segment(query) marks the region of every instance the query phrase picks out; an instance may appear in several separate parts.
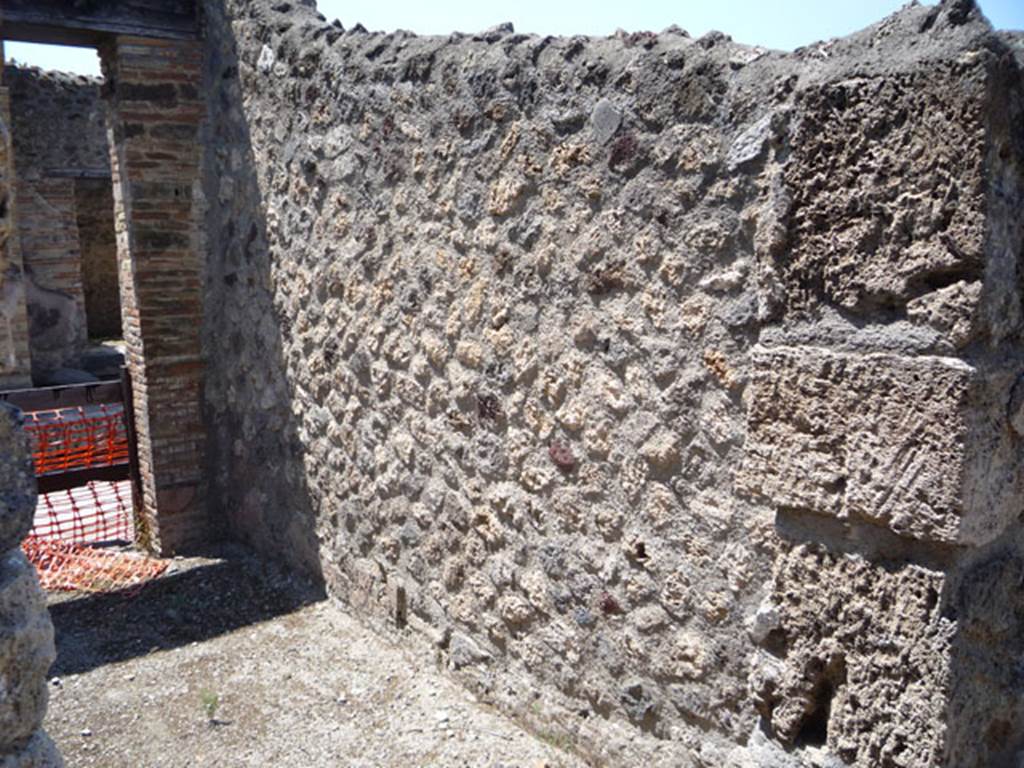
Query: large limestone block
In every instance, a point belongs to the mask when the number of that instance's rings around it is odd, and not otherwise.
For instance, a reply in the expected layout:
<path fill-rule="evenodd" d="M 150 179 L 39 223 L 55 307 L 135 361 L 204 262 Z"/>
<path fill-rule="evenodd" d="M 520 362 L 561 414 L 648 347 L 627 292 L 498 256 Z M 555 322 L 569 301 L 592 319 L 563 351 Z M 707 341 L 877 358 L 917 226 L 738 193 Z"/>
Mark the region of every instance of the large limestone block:
<path fill-rule="evenodd" d="M 36 486 L 26 437 L 21 427 L 21 416 L 18 410 L 0 401 L 0 554 L 17 546 L 31 528 L 36 501 Z"/>
<path fill-rule="evenodd" d="M 55 658 L 53 628 L 34 569 L 19 548 L 0 555 L 0 755 L 15 754 L 22 750 L 43 722 L 48 698 L 46 675 Z"/>
<path fill-rule="evenodd" d="M 1012 380 L 1008 373 L 985 373 L 957 359 L 934 357 L 904 357 L 888 354 L 846 354 L 813 347 L 757 348 L 754 353 L 755 368 L 748 413 L 748 442 L 737 480 L 740 487 L 778 507 L 879 524 L 906 538 L 946 543 L 979 544 L 993 539 L 1016 517 L 1021 490 L 1021 473 L 1016 461 L 1016 439 L 1005 420 L 1006 405 Z"/>
<path fill-rule="evenodd" d="M 793 124 L 792 155 L 785 167 L 785 183 L 791 199 L 787 249 L 779 251 L 776 261 L 791 306 L 806 306 L 823 300 L 862 314 L 902 303 L 961 279 L 980 279 L 984 262 L 986 206 L 985 189 L 991 126 L 1000 108 L 991 97 L 997 70 L 996 57 L 979 53 L 965 55 L 958 61 L 940 61 L 904 73 L 879 72 L 871 76 L 844 76 L 809 87 L 799 94 Z"/>
<path fill-rule="evenodd" d="M 750 685 L 754 701 L 773 737 L 784 744 L 824 749 L 856 768 L 945 766 L 949 683 L 956 623 L 943 615 L 942 597 L 947 577 L 941 572 L 911 564 L 895 565 L 874 563 L 861 556 L 833 554 L 816 545 L 785 546 L 775 565 L 770 597 L 759 613 L 766 625 L 758 636 L 763 648 L 753 659 Z"/>

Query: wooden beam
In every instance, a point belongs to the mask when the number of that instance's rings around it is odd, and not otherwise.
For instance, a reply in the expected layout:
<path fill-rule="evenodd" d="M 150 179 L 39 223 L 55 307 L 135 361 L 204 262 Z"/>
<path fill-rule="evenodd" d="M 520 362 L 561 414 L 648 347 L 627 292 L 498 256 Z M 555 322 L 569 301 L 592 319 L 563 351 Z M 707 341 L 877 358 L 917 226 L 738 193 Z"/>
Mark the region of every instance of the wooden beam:
<path fill-rule="evenodd" d="M 52 410 L 64 408 L 123 402 L 122 382 L 118 381 L 16 390 L 0 391 L 0 401 L 4 401 L 26 412 Z"/>
<path fill-rule="evenodd" d="M 172 39 L 194 39 L 198 37 L 196 0 L 3 0 L 0 10 L 0 35 L 3 39 L 29 42 L 84 45 L 96 45 L 107 35 L 113 34 Z"/>
<path fill-rule="evenodd" d="M 93 481 L 113 482 L 130 479 L 130 468 L 128 463 L 90 468 L 43 475 L 36 477 L 38 493 L 42 494 L 67 490 L 83 486 Z"/>

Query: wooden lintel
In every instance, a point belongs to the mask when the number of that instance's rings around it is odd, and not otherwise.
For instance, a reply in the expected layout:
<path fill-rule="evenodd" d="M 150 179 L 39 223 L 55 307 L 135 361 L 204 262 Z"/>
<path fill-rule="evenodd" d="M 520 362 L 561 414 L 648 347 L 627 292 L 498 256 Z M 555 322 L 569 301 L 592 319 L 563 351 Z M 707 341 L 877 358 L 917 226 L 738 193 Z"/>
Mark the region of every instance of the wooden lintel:
<path fill-rule="evenodd" d="M 26 412 L 53 410 L 66 408 L 123 402 L 122 384 L 119 380 L 106 382 L 15 390 L 0 391 L 0 401 L 4 401 Z"/>
<path fill-rule="evenodd" d="M 74 470 L 59 473 L 42 475 L 36 477 L 38 493 L 42 494 L 68 490 L 86 485 L 92 481 L 113 482 L 130 479 L 130 465 L 126 462 L 120 464 Z"/>
<path fill-rule="evenodd" d="M 76 45 L 97 45 L 108 35 L 127 35 L 171 39 L 196 39 L 198 35 L 196 0 L 4 0 L 0 5 L 0 35 L 5 40 Z"/>

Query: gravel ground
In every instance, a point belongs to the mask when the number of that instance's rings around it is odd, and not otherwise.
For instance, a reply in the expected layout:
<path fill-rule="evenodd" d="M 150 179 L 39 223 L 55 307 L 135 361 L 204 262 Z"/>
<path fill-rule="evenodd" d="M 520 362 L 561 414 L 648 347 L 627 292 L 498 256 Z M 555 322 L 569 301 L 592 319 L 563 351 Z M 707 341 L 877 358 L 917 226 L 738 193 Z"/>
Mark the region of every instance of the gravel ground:
<path fill-rule="evenodd" d="M 386 767 L 445 766 L 552 768 L 584 766 L 579 760 L 533 737 L 461 688 L 430 662 L 426 649 L 393 642 L 374 633 L 308 587 L 235 550 L 232 557 L 177 560 L 171 572 L 135 595 L 52 596 L 51 608 L 57 632 L 58 660 L 52 673 L 48 731 L 61 748 L 69 767 L 135 768 L 201 766 L 263 766 L 309 768 L 316 766 Z"/>

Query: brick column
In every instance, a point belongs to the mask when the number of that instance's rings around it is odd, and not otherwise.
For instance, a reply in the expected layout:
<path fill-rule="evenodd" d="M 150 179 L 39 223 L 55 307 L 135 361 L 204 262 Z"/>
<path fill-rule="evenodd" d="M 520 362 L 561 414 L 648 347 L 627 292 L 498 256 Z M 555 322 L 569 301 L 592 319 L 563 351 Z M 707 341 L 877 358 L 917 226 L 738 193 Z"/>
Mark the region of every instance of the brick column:
<path fill-rule="evenodd" d="M 140 524 L 140 543 L 164 554 L 204 539 L 207 529 L 201 487 L 205 434 L 200 405 L 203 364 L 200 347 L 202 260 L 200 225 L 203 207 L 200 179 L 201 150 L 199 132 L 205 109 L 199 94 L 201 49 L 198 43 L 118 36 L 102 50 L 109 102 L 116 227 L 124 333 L 132 377 L 143 497 L 136 505 Z"/>
<path fill-rule="evenodd" d="M 24 277 L 16 229 L 14 183 L 14 168 L 8 90 L 0 85 L 0 388 L 31 387 L 29 342 Z M 3 47 L 0 43 L 0 62 L 3 56 Z"/>

